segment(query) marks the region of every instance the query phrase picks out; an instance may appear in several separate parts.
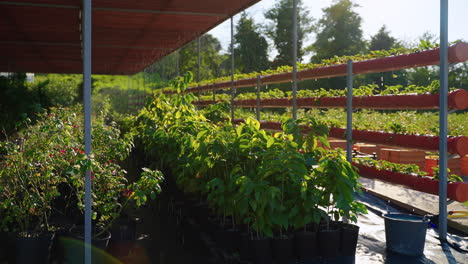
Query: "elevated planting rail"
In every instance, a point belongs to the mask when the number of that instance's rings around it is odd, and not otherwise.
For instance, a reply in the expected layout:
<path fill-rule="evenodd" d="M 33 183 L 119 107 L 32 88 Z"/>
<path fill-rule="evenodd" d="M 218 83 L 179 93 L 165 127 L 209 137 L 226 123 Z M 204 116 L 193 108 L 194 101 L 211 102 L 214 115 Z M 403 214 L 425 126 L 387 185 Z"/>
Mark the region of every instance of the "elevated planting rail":
<path fill-rule="evenodd" d="M 438 151 L 439 143 L 439 136 L 422 135 L 398 134 L 386 132 L 353 130 L 353 140 L 361 142 L 386 145 L 431 151 Z M 460 136 L 456 137 L 452 137 L 448 138 L 448 152 L 454 154 L 460 155 L 462 157 L 468 154 L 468 137 L 464 136 Z M 261 128 L 268 130 L 278 131 L 282 130 L 280 122 L 266 121 L 260 121 Z M 346 139 L 346 129 L 340 128 L 330 128 L 329 133 L 330 137 Z M 302 126 L 301 128 L 304 133 L 310 132 L 310 128 Z M 243 119 L 235 119 L 235 123 L 240 123 L 244 121 Z"/>
<path fill-rule="evenodd" d="M 439 187 L 439 181 L 428 177 L 424 177 L 385 170 L 379 170 L 373 167 L 362 165 L 357 163 L 353 163 L 354 166 L 358 168 L 360 175 L 369 178 L 377 179 L 392 183 L 403 185 L 411 189 L 431 194 L 437 195 L 439 192 L 438 185 Z M 448 183 L 448 198 L 460 202 L 464 202 L 468 201 L 468 183 Z M 261 128 L 274 131 L 281 131 L 281 122 L 261 121 Z M 457 137 L 450 140 L 448 145 L 449 149 L 460 147 L 463 144 L 467 144 L 468 137 Z M 435 142 L 438 143 L 438 137 L 431 137 L 427 136 L 429 140 L 426 139 L 429 145 Z M 307 133 L 311 129 L 303 126 L 301 128 L 302 132 Z M 419 146 L 426 147 L 424 141 L 425 140 L 419 140 Z M 238 124 L 245 121 L 242 119 L 235 119 L 234 123 Z M 397 135 L 403 137 L 408 136 L 407 140 L 415 140 L 409 135 Z M 334 132 L 332 127 L 330 134 L 331 137 Z M 355 138 L 356 131 L 353 131 L 353 138 Z M 467 151 L 467 145 L 465 145 L 464 151 Z M 459 143 L 461 139 L 464 143 Z M 344 130 L 337 133 L 340 133 L 344 131 Z"/>
<path fill-rule="evenodd" d="M 401 70 L 419 67 L 438 65 L 440 62 L 440 50 L 438 48 L 430 50 L 408 54 L 368 60 L 355 62 L 353 64 L 353 74 L 360 74 L 375 73 Z M 297 80 L 320 79 L 334 77 L 346 76 L 347 72 L 347 64 L 338 64 L 330 66 L 310 69 L 297 72 Z M 292 81 L 292 72 L 289 72 L 270 75 L 260 76 L 259 81 L 255 78 L 240 79 L 234 81 L 234 88 L 251 87 L 259 84 L 263 85 L 267 84 L 282 83 Z M 450 64 L 468 61 L 468 43 L 461 42 L 449 47 L 449 55 L 448 60 Z M 226 81 L 212 84 L 208 84 L 195 87 L 190 87 L 185 90 L 186 93 L 219 90 L 231 88 L 231 81 Z M 175 93 L 172 91 L 165 91 L 165 93 Z"/>
<path fill-rule="evenodd" d="M 391 110 L 395 109 L 410 110 L 430 110 L 439 108 L 439 93 L 434 94 L 418 94 L 396 95 L 385 95 L 365 96 L 353 97 L 353 108 L 358 109 L 370 109 Z M 345 108 L 347 99 L 344 95 L 340 97 L 319 97 L 297 98 L 297 102 L 298 108 Z M 464 90 L 457 90 L 449 93 L 448 98 L 448 105 L 449 109 L 460 110 L 464 110 L 468 108 L 468 91 Z M 288 98 L 273 98 L 269 99 L 261 99 L 259 106 L 263 108 L 283 108 L 292 106 L 292 99 Z M 257 99 L 234 100 L 234 107 L 251 108 L 257 107 Z M 206 106 L 218 102 L 211 100 L 202 100 L 200 101 L 195 101 L 194 104 L 200 106 Z"/>
<path fill-rule="evenodd" d="M 409 54 L 356 62 L 349 68 L 349 64 L 342 64 L 301 71 L 297 73 L 299 80 L 326 78 L 334 77 L 399 70 L 424 66 L 436 65 L 440 63 L 440 49 L 435 49 L 427 51 Z M 301 98 L 297 99 L 297 106 L 301 108 L 330 108 L 347 107 L 350 113 L 349 103 L 354 108 L 387 109 L 438 109 L 440 94 L 419 94 L 352 97 L 349 92 L 347 97 Z M 408 135 L 374 131 L 352 130 L 348 122 L 348 128 L 351 132 L 353 140 L 364 142 L 433 151 L 439 151 L 439 137 L 423 135 Z M 282 83 L 292 81 L 292 72 L 256 77 L 252 78 L 234 81 L 234 88 L 257 86 L 257 98 L 252 100 L 238 100 L 232 101 L 232 107 L 257 107 L 257 119 L 260 107 L 291 107 L 293 104 L 292 100 L 287 98 L 269 99 L 260 100 L 260 94 L 259 87 L 264 84 Z M 439 194 L 439 181 L 426 177 L 420 177 L 398 173 L 378 170 L 374 168 L 355 164 L 359 169 L 362 176 L 372 178 L 378 178 L 385 181 L 404 185 L 410 188 L 432 194 Z M 449 137 L 447 141 L 447 149 L 449 153 L 463 156 L 468 154 L 468 137 L 461 136 L 457 137 Z M 460 110 L 468 108 L 468 91 L 458 90 L 448 94 L 448 108 Z M 459 43 L 449 48 L 449 63 L 463 62 L 468 60 L 468 43 Z M 468 183 L 450 183 L 447 188 L 448 198 L 463 202 L 467 200 Z M 213 91 L 232 87 L 230 81 L 189 88 L 184 92 L 192 92 Z M 338 128 L 330 128 L 330 137 L 347 139 L 349 145 L 351 140 L 346 137 L 346 129 Z M 268 130 L 281 130 L 280 122 L 261 121 L 261 127 Z M 216 102 L 212 101 L 199 101 L 198 105 L 207 105 Z M 241 123 L 243 119 L 235 119 L 233 123 Z M 302 127 L 303 132 L 308 132 L 309 127 Z"/>
<path fill-rule="evenodd" d="M 365 166 L 357 163 L 353 163 L 354 166 L 358 168 L 360 175 L 369 178 L 373 178 L 392 183 L 399 184 L 403 185 L 411 189 L 431 194 L 438 195 L 439 193 L 439 181 L 428 177 L 422 177 L 415 175 L 406 174 L 385 170 L 379 170 L 373 167 Z M 468 201 L 468 183 L 462 182 L 458 182 L 454 183 L 448 183 L 447 188 L 447 197 L 452 200 L 460 202 L 464 202 Z"/>

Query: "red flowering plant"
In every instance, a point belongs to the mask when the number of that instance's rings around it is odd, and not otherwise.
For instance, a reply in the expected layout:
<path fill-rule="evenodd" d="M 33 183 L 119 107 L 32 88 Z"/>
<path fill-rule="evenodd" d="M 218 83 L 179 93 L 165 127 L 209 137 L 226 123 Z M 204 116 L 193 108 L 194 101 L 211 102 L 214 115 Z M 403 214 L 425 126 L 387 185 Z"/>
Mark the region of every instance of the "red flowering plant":
<path fill-rule="evenodd" d="M 100 113 L 93 118 L 92 137 L 92 154 L 88 155 L 80 153 L 76 156 L 74 164 L 67 169 L 65 173 L 68 185 L 72 190 L 73 196 L 72 203 L 68 203 L 69 211 L 79 211 L 82 215 L 84 211 L 84 184 L 85 180 L 84 175 L 87 170 L 91 170 L 92 190 L 92 217 L 95 225 L 100 227 L 100 230 L 106 231 L 128 206 L 141 206 L 150 198 L 154 199 L 160 190 L 159 184 L 162 179 L 162 174 L 158 171 L 152 171 L 147 168 L 136 182 L 129 183 L 126 177 L 127 172 L 118 163 L 127 158 L 133 146 L 133 138 L 131 133 L 122 133 L 114 122 L 106 122 L 106 109 Z"/>
<path fill-rule="evenodd" d="M 62 146 L 73 145 L 79 145 L 72 135 L 73 123 L 77 122 L 76 115 L 71 115 L 69 111 L 64 109 L 51 109 L 50 113 L 38 114 L 37 122 L 33 125 L 28 123 L 26 128 L 19 132 L 14 139 L 8 139 L 0 143 L 2 150 L 0 158 L 0 216 L 0 227 L 2 231 L 16 232 L 19 236 L 26 237 L 35 236 L 54 229 L 50 221 L 54 210 L 53 203 L 60 195 L 58 186 L 64 181 L 63 173 L 73 162 L 70 156 Z"/>
<path fill-rule="evenodd" d="M 67 172 L 70 181 L 78 197 L 76 205 L 83 214 L 84 210 L 84 178 L 82 177 L 86 170 L 91 170 L 92 188 L 93 197 L 92 200 L 92 218 L 95 225 L 99 227 L 102 232 L 108 230 L 116 219 L 121 215 L 123 211 L 129 207 L 138 207 L 145 204 L 150 199 L 155 199 L 161 189 L 160 184 L 163 179 L 162 173 L 156 170 L 144 169 L 138 180 L 129 184 L 125 176 L 127 172 L 115 163 L 101 163 L 92 156 L 88 157 L 83 155 L 82 160 L 77 163 L 74 167 Z"/>
<path fill-rule="evenodd" d="M 39 114 L 35 125 L 30 124 L 14 138 L 0 142 L 0 230 L 16 232 L 22 236 L 32 236 L 53 230 L 56 217 L 80 217 L 84 208 L 84 176 L 87 169 L 92 170 L 93 192 L 93 218 L 96 224 L 108 227 L 127 205 L 142 205 L 150 197 L 154 198 L 159 189 L 159 178 L 149 178 L 143 174 L 139 181 L 129 184 L 125 176 L 127 172 L 117 163 L 127 157 L 133 145 L 131 135 L 123 135 L 114 124 L 105 124 L 105 112 L 93 116 L 93 154 L 85 156 L 83 144 L 83 120 L 80 107 L 69 109 L 51 109 L 49 113 Z M 129 190 L 122 196 L 121 189 Z"/>

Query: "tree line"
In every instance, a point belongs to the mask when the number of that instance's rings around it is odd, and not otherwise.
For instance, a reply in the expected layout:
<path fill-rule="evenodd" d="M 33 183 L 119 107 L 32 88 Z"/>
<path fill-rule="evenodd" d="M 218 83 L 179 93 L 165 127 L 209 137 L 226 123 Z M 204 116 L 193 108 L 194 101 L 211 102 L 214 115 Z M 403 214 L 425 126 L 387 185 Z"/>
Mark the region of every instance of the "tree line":
<path fill-rule="evenodd" d="M 362 18 L 355 10 L 357 6 L 350 0 L 336 0 L 328 7 L 324 8 L 322 18 L 314 19 L 303 5 L 303 0 L 298 0 L 298 62 L 309 63 L 318 63 L 322 60 L 339 56 L 363 54 L 376 50 L 390 50 L 396 48 L 413 48 L 414 44 L 405 43 L 392 36 L 386 26 L 382 25 L 378 32 L 367 40 L 363 38 Z M 235 25 L 234 40 L 235 69 L 236 73 L 251 73 L 293 64 L 293 45 L 292 41 L 293 11 L 293 0 L 277 0 L 274 6 L 264 13 L 265 23 L 255 23 L 254 19 L 244 11 Z M 230 75 L 231 51 L 229 47 L 227 54 L 222 52 L 222 47 L 219 40 L 209 34 L 205 34 L 201 37 L 201 80 Z M 359 76 L 356 79 L 357 84 L 367 84 L 372 83 L 380 86 L 389 85 L 403 85 L 416 84 L 425 86 L 438 79 L 438 69 L 434 67 L 425 67 L 416 69 Z M 198 72 L 197 61 L 197 41 L 195 40 L 153 65 L 152 69 L 159 74 L 163 80 L 168 80 L 178 75 L 191 70 L 196 77 Z M 450 85 L 455 87 L 468 89 L 467 63 L 452 69 L 456 74 L 451 77 Z M 321 80 L 306 83 L 308 88 L 342 89 L 345 85 L 345 78 L 333 78 L 329 80 Z M 429 33 L 425 33 L 418 38 L 422 46 L 433 47 L 437 42 L 437 38 Z M 311 45 L 305 46 L 305 39 L 314 34 L 314 40 Z M 273 47 L 276 51 L 276 56 L 270 58 L 269 53 Z M 310 55 L 310 61 L 304 61 L 305 55 Z"/>

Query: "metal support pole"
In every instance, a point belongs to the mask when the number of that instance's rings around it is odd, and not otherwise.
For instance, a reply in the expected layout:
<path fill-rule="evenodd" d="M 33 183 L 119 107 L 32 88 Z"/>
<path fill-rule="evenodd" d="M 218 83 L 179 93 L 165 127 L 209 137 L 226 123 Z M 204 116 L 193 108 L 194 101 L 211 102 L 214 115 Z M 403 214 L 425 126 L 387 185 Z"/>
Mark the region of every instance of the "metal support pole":
<path fill-rule="evenodd" d="M 130 101 L 129 103 L 130 99 L 129 95 L 130 87 L 130 76 L 127 76 L 127 113 L 129 113 L 129 109 Z"/>
<path fill-rule="evenodd" d="M 91 149 L 91 78 L 92 68 L 91 70 L 92 62 L 92 47 L 91 43 L 92 29 L 92 4 L 91 0 L 83 0 L 82 20 L 83 36 L 83 67 L 84 111 L 84 129 L 85 151 L 85 155 L 90 155 L 92 150 Z M 85 228 L 84 241 L 85 245 L 84 250 L 85 259 L 84 260 L 85 264 L 91 264 L 91 241 L 92 233 L 91 226 L 92 214 L 91 207 L 92 203 L 91 198 L 91 172 L 88 168 L 85 175 L 85 200 L 84 230 Z"/>
<path fill-rule="evenodd" d="M 231 62 L 231 119 L 233 123 L 234 121 L 234 109 L 235 111 L 234 104 L 235 95 L 234 82 L 234 66 L 235 68 L 234 61 L 234 26 L 233 17 L 231 17 Z"/>
<path fill-rule="evenodd" d="M 257 83 L 256 92 L 257 96 L 256 101 L 256 111 L 257 119 L 259 122 L 261 118 L 260 115 L 260 94 L 261 86 L 260 81 L 260 76 L 261 75 L 257 76 Z"/>
<path fill-rule="evenodd" d="M 198 37 L 197 42 L 197 62 L 198 68 L 197 75 L 198 73 L 197 79 L 198 84 L 201 80 L 201 72 L 200 74 L 201 68 L 201 43 L 200 38 L 202 37 Z"/>
<path fill-rule="evenodd" d="M 298 42 L 298 25 L 297 10 L 298 0 L 294 0 L 293 3 L 293 74 L 292 78 L 293 80 L 292 89 L 293 117 L 294 120 L 297 119 L 297 64 Z"/>
<path fill-rule="evenodd" d="M 215 84 L 212 84 L 212 98 L 214 104 L 216 102 L 215 93 Z"/>
<path fill-rule="evenodd" d="M 146 96 L 146 83 L 147 85 L 146 77 L 147 79 L 146 72 L 146 68 L 143 72 L 143 92 L 141 96 L 142 99 L 141 102 L 142 105 L 145 100 Z"/>
<path fill-rule="evenodd" d="M 197 79 L 198 87 L 200 87 L 201 75 L 201 44 L 200 37 L 198 37 L 197 42 L 197 63 L 198 67 L 197 74 Z M 200 97 L 201 95 L 199 91 L 198 96 L 198 101 L 200 101 Z"/>
<path fill-rule="evenodd" d="M 179 76 L 180 75 L 180 71 L 179 58 L 179 50 L 177 50 L 175 56 L 176 54 L 176 76 Z M 199 44 L 198 46 L 200 46 Z"/>
<path fill-rule="evenodd" d="M 439 117 L 440 121 L 439 130 L 439 195 L 439 234 L 440 240 L 445 241 L 447 234 L 447 161 L 448 157 L 447 150 L 447 128 L 448 124 L 447 120 L 448 110 L 448 98 L 447 100 L 448 92 L 448 0 L 441 0 L 440 3 L 440 99 L 440 110 Z"/>
<path fill-rule="evenodd" d="M 347 142 L 346 151 L 346 157 L 348 162 L 352 162 L 352 126 L 352 117 L 353 109 L 352 105 L 353 91 L 353 67 L 352 60 L 348 60 L 347 65 L 347 116 L 346 137 Z"/>
<path fill-rule="evenodd" d="M 154 94 L 154 92 L 155 84 L 154 86 L 155 80 L 155 78 L 154 63 L 151 67 L 150 81 L 151 83 L 151 96 L 155 95 Z"/>

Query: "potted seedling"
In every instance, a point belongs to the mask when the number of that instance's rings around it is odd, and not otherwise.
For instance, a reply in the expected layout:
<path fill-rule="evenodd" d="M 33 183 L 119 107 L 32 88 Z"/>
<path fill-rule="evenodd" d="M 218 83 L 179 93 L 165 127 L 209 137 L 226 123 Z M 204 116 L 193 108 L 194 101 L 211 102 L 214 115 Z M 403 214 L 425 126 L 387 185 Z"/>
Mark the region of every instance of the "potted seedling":
<path fill-rule="evenodd" d="M 320 248 L 323 255 L 329 257 L 337 257 L 340 253 L 340 248 L 343 247 L 342 242 L 342 235 L 353 235 L 351 239 L 345 238 L 346 241 L 351 241 L 353 245 L 349 245 L 350 250 L 346 244 L 342 252 L 348 255 L 355 251 L 357 240 L 357 232 L 346 232 L 342 234 L 341 231 L 343 224 L 336 224 L 330 220 L 338 221 L 343 218 L 352 222 L 356 222 L 358 213 L 366 213 L 366 208 L 355 200 L 355 193 L 360 192 L 358 178 L 359 176 L 350 163 L 346 161 L 345 157 L 341 151 L 329 151 L 328 154 L 321 158 L 318 166 L 313 172 L 317 178 L 317 184 L 322 190 L 322 199 L 321 203 L 327 210 L 329 217 L 325 218 L 326 223 L 319 232 Z M 352 227 L 345 225 L 346 231 Z"/>

